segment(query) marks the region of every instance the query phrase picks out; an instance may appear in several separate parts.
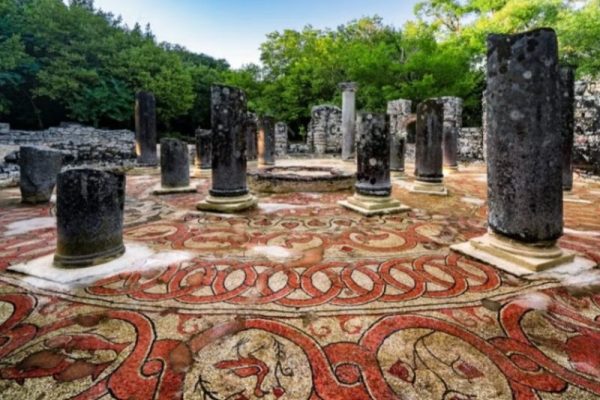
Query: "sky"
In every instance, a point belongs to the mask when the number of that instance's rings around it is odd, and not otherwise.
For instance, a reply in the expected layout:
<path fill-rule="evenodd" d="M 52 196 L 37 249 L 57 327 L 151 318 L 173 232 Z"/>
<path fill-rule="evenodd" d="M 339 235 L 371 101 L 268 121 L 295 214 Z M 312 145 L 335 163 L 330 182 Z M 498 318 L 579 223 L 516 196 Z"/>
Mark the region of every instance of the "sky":
<path fill-rule="evenodd" d="M 401 27 L 405 21 L 413 18 L 413 8 L 417 0 L 95 0 L 96 7 L 122 17 L 124 22 L 131 27 L 137 22 L 144 26 L 149 23 L 158 40 L 182 45 L 192 51 L 207 54 L 216 58 L 225 58 L 235 69 L 247 63 L 259 63 L 260 54 L 259 47 L 268 33 L 288 29 L 300 29 L 309 24 L 317 28 L 334 28 L 349 21 L 365 16 L 380 15 L 385 23 Z"/>

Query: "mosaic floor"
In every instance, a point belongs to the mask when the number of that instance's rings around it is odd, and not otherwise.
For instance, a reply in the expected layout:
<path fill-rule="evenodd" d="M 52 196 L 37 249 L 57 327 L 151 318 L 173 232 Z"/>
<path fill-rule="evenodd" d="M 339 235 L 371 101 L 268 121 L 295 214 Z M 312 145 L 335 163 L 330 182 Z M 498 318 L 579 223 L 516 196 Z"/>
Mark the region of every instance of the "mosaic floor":
<path fill-rule="evenodd" d="M 0 190 L 0 304 L 0 399 L 170 399 L 235 400 L 264 399 L 424 399 L 457 400 L 480 399 L 600 399 L 600 272 L 589 271 L 518 278 L 450 251 L 448 246 L 485 233 L 485 172 L 481 166 L 471 166 L 445 180 L 452 196 L 445 198 L 407 193 L 407 180 L 395 184 L 394 195 L 415 209 L 405 215 L 365 218 L 335 205 L 350 193 L 316 194 L 285 194 L 261 197 L 260 209 L 236 215 L 208 214 L 195 211 L 194 204 L 207 193 L 209 181 L 198 179 L 199 193 L 156 197 L 150 194 L 159 176 L 128 176 L 125 235 L 127 243 L 143 244 L 159 251 L 187 250 L 192 257 L 165 267 L 125 272 L 79 288 L 42 285 L 5 268 L 53 253 L 55 236 L 52 206 L 29 207 L 20 205 L 17 188 Z M 576 178 L 573 202 L 565 203 L 565 233 L 560 244 L 600 263 L 600 184 Z"/>

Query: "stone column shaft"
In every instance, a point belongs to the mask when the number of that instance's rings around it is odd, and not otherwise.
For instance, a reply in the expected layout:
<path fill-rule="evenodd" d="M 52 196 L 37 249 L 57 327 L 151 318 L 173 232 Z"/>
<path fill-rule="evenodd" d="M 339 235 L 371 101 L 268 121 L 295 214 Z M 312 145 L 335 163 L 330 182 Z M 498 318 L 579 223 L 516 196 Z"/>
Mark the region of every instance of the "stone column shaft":
<path fill-rule="evenodd" d="M 135 120 L 136 132 L 135 138 L 136 142 L 137 163 L 144 166 L 154 166 L 158 165 L 157 150 L 157 132 L 156 111 L 155 96 L 151 93 L 143 91 L 136 94 Z"/>
<path fill-rule="evenodd" d="M 258 118 L 258 137 L 257 141 L 258 153 L 258 165 L 275 165 L 275 120 L 271 117 L 266 116 Z"/>
<path fill-rule="evenodd" d="M 429 99 L 419 104 L 417 108 L 416 135 L 415 175 L 416 181 L 439 183 L 443 182 L 443 156 L 442 149 L 443 127 L 443 104 L 435 99 Z"/>
<path fill-rule="evenodd" d="M 161 184 L 163 188 L 173 188 L 188 187 L 190 184 L 189 161 L 188 149 L 187 144 L 180 140 L 169 138 L 163 138 L 161 141 Z"/>
<path fill-rule="evenodd" d="M 561 110 L 559 114 L 562 118 L 561 122 L 561 132 L 563 141 L 562 154 L 562 172 L 563 190 L 568 191 L 572 190 L 573 186 L 573 175 L 572 156 L 574 140 L 574 130 L 575 120 L 574 116 L 575 110 L 575 67 L 570 65 L 562 65 L 560 68 L 560 106 Z"/>
<path fill-rule="evenodd" d="M 405 166 L 405 152 L 407 133 L 406 129 L 407 125 L 407 119 L 411 113 L 412 102 L 410 100 L 399 99 L 399 100 L 389 101 L 387 107 L 387 112 L 390 117 L 390 134 L 391 138 L 390 161 L 390 167 L 391 171 L 404 172 Z"/>
<path fill-rule="evenodd" d="M 353 158 L 356 132 L 356 95 L 357 85 L 352 82 L 347 82 L 339 85 L 342 91 L 342 160 L 349 160 Z"/>
<path fill-rule="evenodd" d="M 441 97 L 439 100 L 443 102 L 444 108 L 444 120 L 443 145 L 443 153 L 444 165 L 451 168 L 458 168 L 458 140 L 459 132 L 462 126 L 462 118 L 463 102 L 461 98 L 455 97 Z"/>
<path fill-rule="evenodd" d="M 196 151 L 195 166 L 197 169 L 208 170 L 212 168 L 212 134 L 211 130 L 197 129 L 195 133 L 196 145 Z"/>
<path fill-rule="evenodd" d="M 486 98 L 489 225 L 492 231 L 518 241 L 528 243 L 555 241 L 562 235 L 563 223 L 562 184 L 562 143 L 560 118 L 558 54 L 556 35 L 551 29 L 540 29 L 515 35 L 488 35 L 487 83 Z"/>
<path fill-rule="evenodd" d="M 389 127 L 385 114 L 360 113 L 357 119 L 357 181 L 355 187 L 357 193 L 366 196 L 389 196 L 391 192 L 390 169 L 390 142 Z"/>
<path fill-rule="evenodd" d="M 246 135 L 247 160 L 257 160 L 258 154 L 258 148 L 257 141 L 258 137 L 257 116 L 252 113 L 248 113 L 248 116 L 245 127 Z"/>
<path fill-rule="evenodd" d="M 32 204 L 49 202 L 56 183 L 57 176 L 61 169 L 63 161 L 63 154 L 59 151 L 48 148 L 29 146 L 21 146 L 19 152 L 20 178 L 20 187 L 22 202 Z"/>

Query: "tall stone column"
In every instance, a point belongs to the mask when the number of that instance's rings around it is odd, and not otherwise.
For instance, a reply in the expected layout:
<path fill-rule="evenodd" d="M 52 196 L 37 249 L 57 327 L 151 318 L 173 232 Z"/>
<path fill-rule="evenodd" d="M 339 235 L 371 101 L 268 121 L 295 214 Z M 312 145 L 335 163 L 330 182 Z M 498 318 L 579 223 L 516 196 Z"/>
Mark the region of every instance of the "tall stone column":
<path fill-rule="evenodd" d="M 411 113 L 412 103 L 410 100 L 398 99 L 387 103 L 387 113 L 390 119 L 391 150 L 390 151 L 390 168 L 393 174 L 400 176 L 404 175 L 405 167 L 405 157 L 407 133 L 407 120 Z"/>
<path fill-rule="evenodd" d="M 177 139 L 169 138 L 163 138 L 161 141 L 161 156 L 160 160 L 161 168 L 161 185 L 153 191 L 155 195 L 196 192 L 196 187 L 190 186 L 190 170 L 189 153 L 187 143 Z"/>
<path fill-rule="evenodd" d="M 545 28 L 512 35 L 488 35 L 487 81 L 486 100 L 487 112 L 488 216 L 489 234 L 453 248 L 504 269 L 519 271 L 519 267 L 537 271 L 574 260 L 573 255 L 564 252 L 555 245 L 563 230 L 562 179 L 562 153 L 560 80 L 556 34 L 552 29 Z"/>
<path fill-rule="evenodd" d="M 19 152 L 20 177 L 19 182 L 22 201 L 23 203 L 32 204 L 45 203 L 49 202 L 56 184 L 57 176 L 61 169 L 63 161 L 63 154 L 59 151 L 53 149 L 33 146 L 21 146 Z"/>
<path fill-rule="evenodd" d="M 209 196 L 197 205 L 198 210 L 229 212 L 241 211 L 257 204 L 257 199 L 248 192 L 246 181 L 247 164 L 246 155 L 246 126 L 248 118 L 246 107 L 246 97 L 241 89 L 222 85 L 212 85 L 211 90 L 211 129 L 213 134 L 212 149 L 212 187 L 209 192 Z"/>
<path fill-rule="evenodd" d="M 288 127 L 286 123 L 282 122 L 277 122 L 275 125 L 275 152 L 276 156 L 286 156 L 288 151 Z"/>
<path fill-rule="evenodd" d="M 142 166 L 154 167 L 158 165 L 157 150 L 157 133 L 156 110 L 155 98 L 153 94 L 149 92 L 145 92 L 141 91 L 136 94 L 135 117 L 135 124 L 136 130 L 135 139 L 136 145 L 137 163 Z"/>
<path fill-rule="evenodd" d="M 356 131 L 356 96 L 357 84 L 353 82 L 347 82 L 339 84 L 339 86 L 342 91 L 342 160 L 352 160 L 354 156 L 354 151 Z"/>
<path fill-rule="evenodd" d="M 458 138 L 460 130 L 462 126 L 462 122 L 463 100 L 458 97 L 441 97 L 440 100 L 444 104 L 443 141 L 443 154 L 444 166 L 451 171 L 458 171 Z"/>
<path fill-rule="evenodd" d="M 338 203 L 341 205 L 365 215 L 389 214 L 409 210 L 391 196 L 392 185 L 390 179 L 390 137 L 389 124 L 385 114 L 360 113 L 357 119 L 357 180 L 355 186 L 355 195 Z"/>
<path fill-rule="evenodd" d="M 258 153 L 258 166 L 270 166 L 275 165 L 275 122 L 273 118 L 268 116 L 264 116 L 258 118 L 258 137 L 257 141 Z"/>
<path fill-rule="evenodd" d="M 442 149 L 444 104 L 438 99 L 428 99 L 417 106 L 415 162 L 415 177 L 416 181 L 411 191 L 417 193 L 440 195 L 444 196 L 448 194 L 447 190 L 443 184 L 443 154 Z"/>
<path fill-rule="evenodd" d="M 55 265 L 66 268 L 80 268 L 105 263 L 122 255 L 125 251 L 123 240 L 123 218 L 125 195 L 125 175 L 121 173 L 88 168 L 76 168 L 59 173 L 57 181 L 57 247 L 54 259 Z"/>
<path fill-rule="evenodd" d="M 563 141 L 562 154 L 562 179 L 564 191 L 571 191 L 573 187 L 573 173 L 572 158 L 574 134 L 575 91 L 574 93 L 575 79 L 575 73 L 576 67 L 569 65 L 562 65 L 559 67 L 560 79 L 560 110 L 559 115 L 562 116 L 560 128 Z"/>
<path fill-rule="evenodd" d="M 258 154 L 258 147 L 257 143 L 258 135 L 257 118 L 256 114 L 252 113 L 248 113 L 248 116 L 245 127 L 246 137 L 246 152 L 248 161 L 253 161 L 257 160 Z"/>
<path fill-rule="evenodd" d="M 195 152 L 194 173 L 194 177 L 205 177 L 209 175 L 212 167 L 212 134 L 211 130 L 198 128 L 195 132 Z"/>

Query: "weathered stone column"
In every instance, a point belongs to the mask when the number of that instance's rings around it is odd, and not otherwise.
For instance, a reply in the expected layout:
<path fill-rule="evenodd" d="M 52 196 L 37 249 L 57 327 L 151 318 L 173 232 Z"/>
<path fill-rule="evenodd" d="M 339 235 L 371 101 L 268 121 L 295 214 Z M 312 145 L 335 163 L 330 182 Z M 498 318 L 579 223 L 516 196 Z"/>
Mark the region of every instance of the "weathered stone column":
<path fill-rule="evenodd" d="M 151 93 L 142 91 L 136 94 L 135 117 L 136 136 L 135 134 L 136 145 L 137 163 L 142 166 L 154 167 L 158 165 L 157 152 L 157 134 L 156 111 L 155 96 Z"/>
<path fill-rule="evenodd" d="M 177 139 L 169 138 L 163 138 L 161 141 L 161 156 L 160 160 L 161 168 L 161 185 L 153 191 L 155 195 L 196 192 L 196 188 L 190 185 L 190 168 L 189 155 L 187 143 Z"/>
<path fill-rule="evenodd" d="M 565 253 L 555 245 L 563 230 L 562 169 L 561 100 L 559 94 L 558 52 L 556 35 L 553 30 L 545 28 L 513 35 L 489 35 L 487 41 L 488 49 L 486 102 L 487 114 L 488 214 L 489 234 L 454 248 L 459 251 L 506 269 L 525 267 L 532 270 L 540 270 L 573 260 L 573 255 Z"/>
<path fill-rule="evenodd" d="M 57 187 L 57 248 L 54 259 L 55 265 L 67 268 L 74 268 L 85 267 L 104 263 L 120 256 L 125 252 L 123 240 L 123 216 L 125 196 L 125 174 L 89 168 L 75 168 L 58 174 Z"/>
<path fill-rule="evenodd" d="M 404 175 L 405 167 L 405 157 L 407 133 L 407 120 L 411 113 L 412 102 L 410 100 L 398 99 L 387 103 L 387 113 L 390 117 L 390 131 L 391 139 L 390 162 L 390 168 L 392 172 L 399 177 Z"/>
<path fill-rule="evenodd" d="M 559 69 L 560 77 L 560 110 L 559 114 L 562 118 L 560 128 L 563 140 L 562 155 L 562 179 L 564 191 L 571 191 L 573 187 L 573 173 L 572 158 L 574 135 L 575 91 L 574 93 L 575 79 L 575 73 L 576 67 L 569 65 L 561 65 Z"/>
<path fill-rule="evenodd" d="M 258 118 L 258 137 L 257 141 L 258 153 L 258 166 L 270 166 L 275 165 L 275 122 L 273 118 L 268 116 L 264 116 Z"/>
<path fill-rule="evenodd" d="M 387 214 L 409 210 L 391 197 L 392 186 L 390 179 L 390 142 L 389 123 L 384 114 L 360 113 L 357 119 L 357 181 L 355 185 L 355 195 L 338 203 L 341 205 L 365 215 Z"/>
<path fill-rule="evenodd" d="M 50 200 L 53 191 L 56 184 L 57 176 L 61 170 L 63 159 L 63 154 L 59 151 L 47 148 L 31 146 L 21 146 L 19 152 L 20 178 L 20 190 L 23 203 L 33 204 L 46 203 Z"/>
<path fill-rule="evenodd" d="M 276 156 L 286 156 L 288 151 L 288 127 L 286 123 L 282 122 L 277 122 L 275 125 L 275 152 Z"/>
<path fill-rule="evenodd" d="M 357 84 L 353 82 L 345 82 L 338 85 L 342 91 L 342 160 L 352 160 L 354 157 L 354 151 L 356 131 L 356 96 Z"/>
<path fill-rule="evenodd" d="M 415 170 L 415 177 L 416 181 L 411 192 L 439 195 L 447 196 L 447 191 L 443 184 L 443 156 L 442 149 L 443 127 L 443 119 L 444 107 L 442 102 L 437 99 L 429 99 L 417 105 L 416 137 Z"/>
<path fill-rule="evenodd" d="M 211 90 L 211 129 L 213 134 L 212 149 L 212 187 L 207 198 L 196 206 L 200 210 L 211 210 L 225 212 L 233 212 L 245 209 L 256 205 L 257 201 L 255 197 L 249 194 L 246 182 L 247 161 L 246 156 L 246 132 L 245 127 L 248 119 L 246 107 L 246 97 L 241 89 L 222 85 L 212 85 Z"/>
<path fill-rule="evenodd" d="M 443 136 L 442 142 L 444 166 L 451 171 L 458 171 L 458 138 L 460 130 L 462 126 L 462 120 L 463 100 L 458 97 L 441 97 L 439 100 L 443 102 L 444 108 Z"/>
<path fill-rule="evenodd" d="M 195 152 L 194 173 L 194 177 L 205 177 L 209 175 L 212 167 L 212 134 L 211 130 L 203 129 L 198 128 L 195 132 L 195 141 L 196 145 Z"/>
<path fill-rule="evenodd" d="M 248 117 L 246 121 L 245 129 L 246 135 L 246 146 L 247 150 L 246 152 L 248 161 L 252 161 L 257 160 L 258 154 L 258 148 L 257 144 L 258 134 L 257 118 L 256 114 L 252 113 L 248 113 Z"/>

